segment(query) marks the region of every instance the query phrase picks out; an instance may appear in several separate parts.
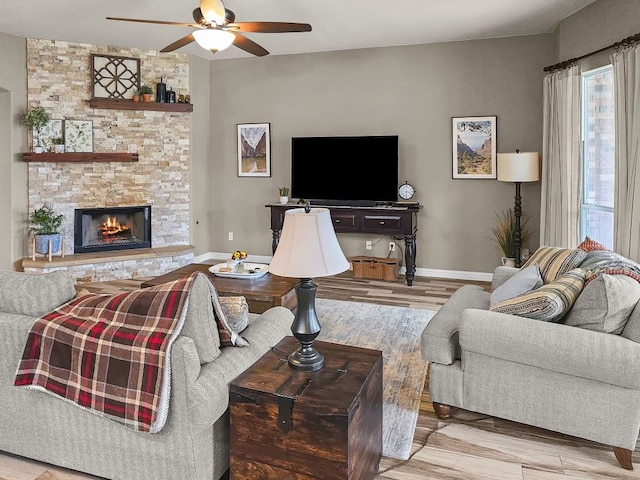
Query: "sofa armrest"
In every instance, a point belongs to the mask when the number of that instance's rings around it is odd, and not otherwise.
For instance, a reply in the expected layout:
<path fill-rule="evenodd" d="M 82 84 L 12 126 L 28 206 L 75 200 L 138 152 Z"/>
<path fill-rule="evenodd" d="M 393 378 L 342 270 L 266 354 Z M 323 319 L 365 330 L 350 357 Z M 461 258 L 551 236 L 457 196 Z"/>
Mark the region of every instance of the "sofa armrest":
<path fill-rule="evenodd" d="M 460 357 L 460 349 L 458 341 L 458 332 L 463 310 L 467 308 L 481 308 L 488 309 L 490 294 L 477 285 L 466 285 L 457 290 L 429 322 L 422 333 L 421 347 L 423 359 L 429 361 L 447 365 L 451 364 Z"/>
<path fill-rule="evenodd" d="M 502 266 L 499 266 L 495 268 L 492 279 L 491 291 L 494 291 L 505 282 L 518 272 L 521 270 L 518 268 Z"/>
<path fill-rule="evenodd" d="M 241 347 L 230 346 L 221 348 L 221 354 L 213 361 L 200 366 L 194 348 L 193 353 L 194 357 L 190 361 L 192 371 L 199 367 L 199 373 L 195 379 L 189 375 L 190 382 L 187 393 L 189 416 L 194 427 L 199 428 L 205 428 L 213 424 L 227 410 L 229 397 L 229 383 L 241 373 L 253 364 L 273 346 L 277 344 L 283 337 L 290 333 L 290 327 L 293 320 L 293 313 L 284 307 L 273 307 L 254 319 L 251 323 L 241 334 L 249 342 L 249 346 Z"/>
<path fill-rule="evenodd" d="M 468 351 L 505 360 L 627 388 L 640 390 L 640 345 L 623 337 L 555 323 L 550 323 L 512 315 L 473 309 L 464 310 L 460 327 L 460 344 L 463 351 Z"/>

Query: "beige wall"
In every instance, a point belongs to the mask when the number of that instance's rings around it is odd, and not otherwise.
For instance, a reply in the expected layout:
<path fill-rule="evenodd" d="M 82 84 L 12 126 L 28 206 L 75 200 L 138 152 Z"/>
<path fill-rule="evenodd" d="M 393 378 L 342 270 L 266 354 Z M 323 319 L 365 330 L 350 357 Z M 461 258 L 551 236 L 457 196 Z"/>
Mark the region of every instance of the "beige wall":
<path fill-rule="evenodd" d="M 27 85 L 26 76 L 26 39 L 0 33 L 0 102 L 0 129 L 4 131 L 0 139 L 3 144 L 0 150 L 0 164 L 3 174 L 0 183 L 0 224 L 12 226 L 5 234 L 0 236 L 0 269 L 12 269 L 20 258 L 26 254 L 25 230 L 27 214 L 27 165 L 22 160 L 21 154 L 26 148 L 26 130 L 23 120 L 23 116 L 26 110 Z"/>
<path fill-rule="evenodd" d="M 490 228 L 496 223 L 494 213 L 513 206 L 514 185 L 490 180 L 452 180 L 451 116 L 497 115 L 497 152 L 524 151 L 542 151 L 542 68 L 554 60 L 554 35 L 540 35 L 523 37 L 426 45 L 385 48 L 211 62 L 211 149 L 214 175 L 210 179 L 213 198 L 211 240 L 212 250 L 229 252 L 238 247 L 259 255 L 270 255 L 269 216 L 265 204 L 277 200 L 277 187 L 290 184 L 290 138 L 294 136 L 399 134 L 400 179 L 412 181 L 417 191 L 417 199 L 422 205 L 417 243 L 417 266 L 424 268 L 484 272 L 492 272 L 502 254 L 491 240 Z M 270 122 L 272 135 L 272 178 L 238 178 L 236 174 L 236 123 Z M 378 235 L 340 235 L 340 242 L 347 255 L 369 254 L 386 255 L 387 241 L 380 242 L 378 250 L 365 251 L 365 240 L 378 240 Z M 523 185 L 524 209 L 532 224 L 539 225 L 539 184 Z M 228 231 L 234 231 L 235 241 L 227 241 Z"/>
<path fill-rule="evenodd" d="M 607 46 L 640 32 L 640 2 L 636 0 L 598 0 L 585 8 L 565 19 L 561 22 L 556 32 L 558 45 L 559 61 L 563 61 L 583 55 Z M 609 56 L 613 51 L 608 51 L 582 62 L 583 71 L 610 63 Z"/>
<path fill-rule="evenodd" d="M 210 149 L 210 65 L 208 60 L 195 56 L 190 56 L 190 85 L 189 90 L 195 110 L 190 114 L 190 153 L 190 243 L 196 247 L 195 254 L 198 255 L 211 251 L 209 239 L 210 235 L 210 180 L 212 173 L 212 166 L 209 153 Z"/>

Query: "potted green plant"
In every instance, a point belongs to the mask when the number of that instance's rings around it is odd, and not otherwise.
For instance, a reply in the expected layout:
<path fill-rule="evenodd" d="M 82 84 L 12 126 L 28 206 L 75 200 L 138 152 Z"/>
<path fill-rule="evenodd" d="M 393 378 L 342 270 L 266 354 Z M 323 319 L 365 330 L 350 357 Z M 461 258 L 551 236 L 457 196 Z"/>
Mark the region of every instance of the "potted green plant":
<path fill-rule="evenodd" d="M 61 236 L 59 231 L 64 219 L 64 215 L 56 213 L 51 206 L 46 203 L 43 206 L 31 212 L 29 216 L 29 233 L 34 235 L 35 239 L 35 249 L 36 253 L 45 255 L 49 253 L 49 243 L 51 240 L 51 253 L 60 251 Z"/>
<path fill-rule="evenodd" d="M 64 138 L 60 137 L 56 137 L 52 141 L 54 148 L 54 152 L 57 153 L 64 153 L 65 149 Z"/>
<path fill-rule="evenodd" d="M 40 144 L 41 140 L 41 132 L 43 127 L 45 127 L 50 120 L 50 116 L 41 105 L 30 110 L 25 116 L 25 121 L 26 125 L 33 128 L 34 146 L 34 153 L 42 153 L 43 149 L 42 145 Z"/>
<path fill-rule="evenodd" d="M 281 204 L 287 204 L 289 200 L 288 193 L 289 195 L 289 188 L 287 187 L 279 187 L 279 196 L 280 196 L 279 200 Z"/>
<path fill-rule="evenodd" d="M 508 209 L 499 214 L 495 214 L 498 221 L 497 225 L 492 228 L 493 238 L 499 246 L 503 253 L 502 261 L 503 265 L 510 266 L 515 266 L 516 245 L 515 244 L 515 233 L 516 229 L 515 216 L 512 209 Z M 521 246 L 530 238 L 531 232 L 528 226 L 528 219 L 522 217 L 520 230 L 521 234 Z"/>
<path fill-rule="evenodd" d="M 142 98 L 144 102 L 150 102 L 151 100 L 151 95 L 153 92 L 152 88 L 146 85 L 142 85 L 138 93 Z"/>

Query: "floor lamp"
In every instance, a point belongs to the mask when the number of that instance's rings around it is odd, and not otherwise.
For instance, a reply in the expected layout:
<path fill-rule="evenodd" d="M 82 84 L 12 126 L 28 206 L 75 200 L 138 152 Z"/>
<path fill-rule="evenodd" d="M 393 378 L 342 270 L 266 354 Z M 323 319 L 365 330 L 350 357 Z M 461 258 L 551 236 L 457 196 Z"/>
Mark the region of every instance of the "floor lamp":
<path fill-rule="evenodd" d="M 514 182 L 516 187 L 514 212 L 515 220 L 514 240 L 515 248 L 515 265 L 518 269 L 522 264 L 521 252 L 521 218 L 522 214 L 521 187 L 521 182 L 532 182 L 539 181 L 540 177 L 539 153 L 535 152 L 521 152 L 517 149 L 515 153 L 511 153 L 497 154 L 497 180 L 505 182 Z"/>
<path fill-rule="evenodd" d="M 313 371 L 321 369 L 324 363 L 324 357 L 311 346 L 321 329 L 315 310 L 315 298 L 317 287 L 311 278 L 334 275 L 348 269 L 350 265 L 339 246 L 329 210 L 325 208 L 307 208 L 286 210 L 280 241 L 269 266 L 269 272 L 277 276 L 300 278 L 300 282 L 296 286 L 297 306 L 291 330 L 299 343 L 299 349 L 288 356 L 289 365 L 293 368 L 305 371 Z"/>

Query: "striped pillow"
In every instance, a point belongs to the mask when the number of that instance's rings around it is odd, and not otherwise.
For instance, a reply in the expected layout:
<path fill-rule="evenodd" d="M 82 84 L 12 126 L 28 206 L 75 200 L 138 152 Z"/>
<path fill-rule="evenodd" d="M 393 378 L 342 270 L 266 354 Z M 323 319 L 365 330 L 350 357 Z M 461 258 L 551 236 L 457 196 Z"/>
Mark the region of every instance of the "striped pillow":
<path fill-rule="evenodd" d="M 541 287 L 534 291 L 493 305 L 490 309 L 492 311 L 520 316 L 538 320 L 557 322 L 570 310 L 583 288 L 585 280 L 585 272 L 577 268 L 566 273 L 555 281 Z"/>
<path fill-rule="evenodd" d="M 533 254 L 523 266 L 523 268 L 538 264 L 542 278 L 545 284 L 555 281 L 559 277 L 570 270 L 579 266 L 586 256 L 586 251 L 579 249 L 575 250 L 555 247 L 548 247 L 542 246 Z"/>

